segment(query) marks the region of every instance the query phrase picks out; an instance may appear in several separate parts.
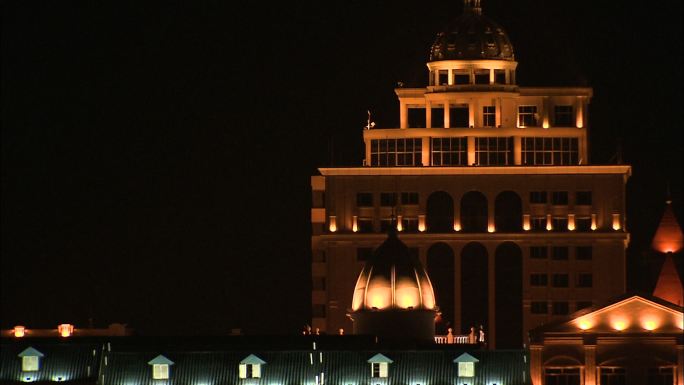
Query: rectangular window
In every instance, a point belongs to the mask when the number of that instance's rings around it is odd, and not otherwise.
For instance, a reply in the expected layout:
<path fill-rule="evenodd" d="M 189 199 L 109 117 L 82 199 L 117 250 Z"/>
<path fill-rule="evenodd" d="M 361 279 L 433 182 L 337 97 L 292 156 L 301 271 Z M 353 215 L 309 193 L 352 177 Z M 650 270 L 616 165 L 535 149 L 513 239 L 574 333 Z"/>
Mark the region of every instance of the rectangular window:
<path fill-rule="evenodd" d="M 521 151 L 522 163 L 525 165 L 576 165 L 579 163 L 578 138 L 558 138 L 523 137 L 521 140 Z"/>
<path fill-rule="evenodd" d="M 553 274 L 553 277 L 552 286 L 558 288 L 564 288 L 568 287 L 569 283 L 568 274 L 564 273 L 560 273 L 556 274 Z"/>
<path fill-rule="evenodd" d="M 535 127 L 538 125 L 537 120 L 538 122 L 537 106 L 518 106 L 518 127 Z"/>
<path fill-rule="evenodd" d="M 575 256 L 576 260 L 591 260 L 593 257 L 593 250 L 592 246 L 577 246 L 576 249 L 576 254 Z"/>
<path fill-rule="evenodd" d="M 592 192 L 590 191 L 577 191 L 576 193 L 575 200 L 575 204 L 578 205 L 592 205 Z"/>
<path fill-rule="evenodd" d="M 547 302 L 543 301 L 535 301 L 531 302 L 531 313 L 534 314 L 548 314 L 548 306 Z"/>
<path fill-rule="evenodd" d="M 530 203 L 533 204 L 546 204 L 547 202 L 547 192 L 545 191 L 531 191 L 530 194 Z"/>
<path fill-rule="evenodd" d="M 506 71 L 504 70 L 496 69 L 495 72 L 495 83 L 498 84 L 506 84 Z"/>
<path fill-rule="evenodd" d="M 448 85 L 448 70 L 439 70 L 438 73 L 438 85 Z"/>
<path fill-rule="evenodd" d="M 475 377 L 474 362 L 459 362 L 458 365 L 458 376 L 461 377 Z"/>
<path fill-rule="evenodd" d="M 467 137 L 451 137 L 449 138 L 431 138 L 431 161 L 433 166 L 462 166 L 467 165 Z"/>
<path fill-rule="evenodd" d="M 33 371 L 38 371 L 39 369 L 39 357 L 37 356 L 23 356 L 22 359 L 22 371 L 26 372 Z"/>
<path fill-rule="evenodd" d="M 567 205 L 568 203 L 568 192 L 566 191 L 556 191 L 552 192 L 552 204 L 555 205 Z"/>
<path fill-rule="evenodd" d="M 545 216 L 536 216 L 531 218 L 531 227 L 533 231 L 545 231 L 546 229 L 547 221 Z"/>
<path fill-rule="evenodd" d="M 467 105 L 465 107 L 458 105 L 451 105 L 449 109 L 450 119 L 450 128 L 465 128 L 469 126 L 469 109 Z"/>
<path fill-rule="evenodd" d="M 537 259 L 544 259 L 548 258 L 548 248 L 545 246 L 531 246 L 530 249 L 530 258 Z"/>
<path fill-rule="evenodd" d="M 554 302 L 552 306 L 552 314 L 555 315 L 565 315 L 569 314 L 569 306 L 568 302 L 562 301 L 560 302 Z"/>
<path fill-rule="evenodd" d="M 573 106 L 569 105 L 556 105 L 554 108 L 554 127 L 575 127 L 574 111 Z"/>
<path fill-rule="evenodd" d="M 475 84 L 484 84 L 482 85 L 490 84 L 490 81 L 489 70 L 487 69 L 483 70 L 476 70 L 474 71 L 475 79 Z"/>
<path fill-rule="evenodd" d="M 674 373 L 675 367 L 658 367 L 656 368 L 648 368 L 648 381 L 647 385 L 670 385 L 674 384 L 674 380 L 675 378 Z"/>
<path fill-rule="evenodd" d="M 153 367 L 153 379 L 169 379 L 169 365 L 167 364 L 154 364 Z"/>
<path fill-rule="evenodd" d="M 543 273 L 532 273 L 530 276 L 530 286 L 540 287 L 544 287 L 548 286 L 548 278 L 547 274 Z"/>
<path fill-rule="evenodd" d="M 494 127 L 496 124 L 496 111 L 495 106 L 484 106 L 483 109 L 483 126 L 486 127 Z"/>
<path fill-rule="evenodd" d="M 591 288 L 593 285 L 593 277 L 592 273 L 578 273 L 577 278 L 576 287 L 583 288 Z"/>
<path fill-rule="evenodd" d="M 419 203 L 419 194 L 416 192 L 402 192 L 401 195 L 401 201 L 402 205 L 418 205 Z"/>
<path fill-rule="evenodd" d="M 397 193 L 392 193 L 384 192 L 380 194 L 380 205 L 383 207 L 392 207 L 397 205 Z"/>
<path fill-rule="evenodd" d="M 624 385 L 627 383 L 626 376 L 626 372 L 624 368 L 615 367 L 615 368 L 604 367 L 600 367 L 600 385 Z"/>
<path fill-rule="evenodd" d="M 371 247 L 359 247 L 361 248 L 357 248 L 357 261 L 362 261 L 364 262 L 370 260 L 373 254 L 374 249 Z"/>
<path fill-rule="evenodd" d="M 372 207 L 373 205 L 373 194 L 369 192 L 358 192 L 356 196 L 356 205 L 359 207 Z"/>
<path fill-rule="evenodd" d="M 467 72 L 465 73 L 454 72 L 454 84 L 461 85 L 466 84 L 470 84 L 470 76 Z"/>
<path fill-rule="evenodd" d="M 325 277 L 312 277 L 312 289 L 315 290 L 322 291 L 326 290 L 326 281 Z"/>
<path fill-rule="evenodd" d="M 444 108 L 442 107 L 434 107 L 432 108 L 431 109 L 431 127 L 434 128 L 444 128 Z"/>
<path fill-rule="evenodd" d="M 577 301 L 576 304 L 576 310 L 578 310 L 578 311 L 586 308 L 590 308 L 592 305 L 592 301 Z"/>
<path fill-rule="evenodd" d="M 513 145 L 511 137 L 480 137 L 476 139 L 476 147 L 475 152 L 477 165 L 485 166 L 492 165 L 509 165 L 513 163 L 513 157 L 512 153 Z"/>
<path fill-rule="evenodd" d="M 418 230 L 418 218 L 416 217 L 403 217 L 402 220 L 402 231 L 405 232 L 417 232 Z"/>
<path fill-rule="evenodd" d="M 371 140 L 371 166 L 379 166 L 383 167 L 394 166 L 418 166 L 422 165 L 422 139 L 418 138 L 411 138 L 405 139 L 385 139 Z"/>
<path fill-rule="evenodd" d="M 568 247 L 564 246 L 554 246 L 552 249 L 552 259 L 555 260 L 568 260 L 569 255 L 569 251 Z"/>
<path fill-rule="evenodd" d="M 408 108 L 408 128 L 426 128 L 426 112 L 425 108 Z"/>
<path fill-rule="evenodd" d="M 381 218 L 380 223 L 380 230 L 382 233 L 386 233 L 389 229 L 392 224 L 396 222 L 396 218 L 390 217 L 384 217 L 386 218 Z"/>
<path fill-rule="evenodd" d="M 552 220 L 553 231 L 558 232 L 563 232 L 568 231 L 568 218 L 566 217 L 553 217 Z"/>
<path fill-rule="evenodd" d="M 325 318 L 326 316 L 326 308 L 325 304 L 314 304 L 312 307 L 312 317 L 315 318 Z"/>
<path fill-rule="evenodd" d="M 245 379 L 246 378 L 261 378 L 261 369 L 259 364 L 239 364 L 239 378 Z"/>
<path fill-rule="evenodd" d="M 372 363 L 371 366 L 371 374 L 373 378 L 387 378 L 388 376 L 388 363 L 382 362 L 384 363 Z"/>
<path fill-rule="evenodd" d="M 357 225 L 359 234 L 360 233 L 370 233 L 374 232 L 373 223 L 373 222 L 372 218 L 366 217 L 359 217 L 357 220 Z"/>
<path fill-rule="evenodd" d="M 580 385 L 581 377 L 579 368 L 545 368 L 544 377 L 544 384 L 551 385 Z"/>
<path fill-rule="evenodd" d="M 591 217 L 576 217 L 575 220 L 575 227 L 576 231 L 581 232 L 586 232 L 591 231 Z"/>

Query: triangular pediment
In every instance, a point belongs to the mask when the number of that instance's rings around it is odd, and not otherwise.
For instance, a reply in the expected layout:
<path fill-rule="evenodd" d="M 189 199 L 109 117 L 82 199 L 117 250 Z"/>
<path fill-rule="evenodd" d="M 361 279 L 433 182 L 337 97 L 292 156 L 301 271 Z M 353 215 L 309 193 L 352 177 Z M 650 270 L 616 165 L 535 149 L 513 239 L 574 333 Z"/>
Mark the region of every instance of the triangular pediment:
<path fill-rule="evenodd" d="M 250 355 L 243 359 L 240 363 L 241 364 L 260 365 L 266 364 L 266 362 L 255 355 L 254 354 L 250 354 Z"/>
<path fill-rule="evenodd" d="M 681 307 L 665 305 L 640 296 L 634 295 L 599 308 L 584 312 L 579 312 L 572 315 L 570 320 L 551 327 L 543 327 L 543 331 L 548 332 L 610 332 L 647 332 L 682 333 L 682 314 Z"/>
<path fill-rule="evenodd" d="M 471 362 L 475 363 L 480 361 L 479 360 L 471 355 L 467 353 L 463 353 L 455 359 L 454 360 L 453 362 L 455 363 L 464 362 Z"/>
<path fill-rule="evenodd" d="M 366 362 L 371 363 L 393 363 L 393 361 L 389 358 L 385 356 L 382 354 L 378 353 L 372 357 Z"/>
<path fill-rule="evenodd" d="M 149 365 L 172 365 L 175 363 L 162 355 L 158 355 L 158 356 L 148 362 Z"/>
<path fill-rule="evenodd" d="M 37 357 L 44 357 L 44 354 L 38 351 L 32 347 L 29 347 L 24 350 L 18 354 L 18 357 L 32 357 L 30 356 Z"/>

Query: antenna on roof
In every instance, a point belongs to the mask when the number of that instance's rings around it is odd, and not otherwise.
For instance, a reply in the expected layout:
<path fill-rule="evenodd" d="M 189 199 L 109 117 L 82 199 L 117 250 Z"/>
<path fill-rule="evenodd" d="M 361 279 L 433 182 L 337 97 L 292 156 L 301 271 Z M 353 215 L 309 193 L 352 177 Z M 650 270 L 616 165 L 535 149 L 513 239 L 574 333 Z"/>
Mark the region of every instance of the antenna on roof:
<path fill-rule="evenodd" d="M 371 121 L 371 114 L 370 110 L 367 110 L 368 117 L 367 120 L 367 125 L 363 128 L 367 130 L 374 128 L 375 126 L 375 122 Z"/>

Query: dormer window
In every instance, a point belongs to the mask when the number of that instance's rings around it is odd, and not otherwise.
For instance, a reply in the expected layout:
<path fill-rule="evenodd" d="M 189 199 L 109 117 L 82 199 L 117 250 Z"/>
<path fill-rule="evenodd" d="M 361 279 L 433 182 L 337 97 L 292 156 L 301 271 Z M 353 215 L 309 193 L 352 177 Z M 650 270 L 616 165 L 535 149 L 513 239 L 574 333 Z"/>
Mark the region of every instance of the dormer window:
<path fill-rule="evenodd" d="M 45 356 L 42 353 L 31 347 L 29 347 L 17 355 L 22 358 L 22 371 L 27 372 L 38 371 L 40 367 L 40 358 Z"/>
<path fill-rule="evenodd" d="M 377 354 L 367 361 L 371 364 L 371 378 L 387 378 L 389 371 L 389 364 L 394 362 L 392 360 L 385 356 L 381 354 Z"/>
<path fill-rule="evenodd" d="M 465 378 L 475 377 L 475 363 L 479 362 L 479 360 L 472 356 L 467 353 L 463 353 L 453 361 L 458 365 L 457 371 L 458 369 L 458 377 L 467 377 Z"/>
<path fill-rule="evenodd" d="M 156 380 L 157 379 L 170 379 L 170 366 L 175 363 L 170 360 L 163 355 L 159 355 L 152 360 L 147 363 L 152 366 L 152 378 Z"/>
<path fill-rule="evenodd" d="M 262 365 L 266 364 L 266 362 L 258 357 L 252 354 L 241 361 L 239 365 L 239 378 L 243 379 L 256 378 L 261 378 L 262 370 Z"/>

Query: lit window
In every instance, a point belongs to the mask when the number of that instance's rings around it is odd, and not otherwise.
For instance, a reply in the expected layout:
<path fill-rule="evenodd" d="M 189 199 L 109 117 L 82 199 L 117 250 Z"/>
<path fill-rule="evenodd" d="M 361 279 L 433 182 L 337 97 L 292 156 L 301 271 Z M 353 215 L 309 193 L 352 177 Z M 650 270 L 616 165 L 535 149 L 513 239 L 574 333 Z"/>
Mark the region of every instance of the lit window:
<path fill-rule="evenodd" d="M 255 355 L 251 354 L 241 361 L 239 365 L 239 378 L 245 379 L 246 378 L 260 378 L 262 373 L 262 365 L 267 363 Z"/>
<path fill-rule="evenodd" d="M 39 367 L 39 357 L 37 356 L 25 356 L 23 357 L 22 358 L 22 371 L 38 371 Z"/>
<path fill-rule="evenodd" d="M 518 127 L 535 127 L 538 125 L 537 120 L 538 115 L 536 106 L 518 106 Z"/>
<path fill-rule="evenodd" d="M 372 363 L 372 377 L 375 378 L 387 378 L 388 376 L 388 363 Z"/>
<path fill-rule="evenodd" d="M 154 364 L 153 367 L 153 379 L 169 379 L 169 365 L 167 364 Z"/>
<path fill-rule="evenodd" d="M 474 377 L 474 366 L 475 368 L 474 362 L 459 362 L 458 365 L 458 376 L 461 377 Z"/>

